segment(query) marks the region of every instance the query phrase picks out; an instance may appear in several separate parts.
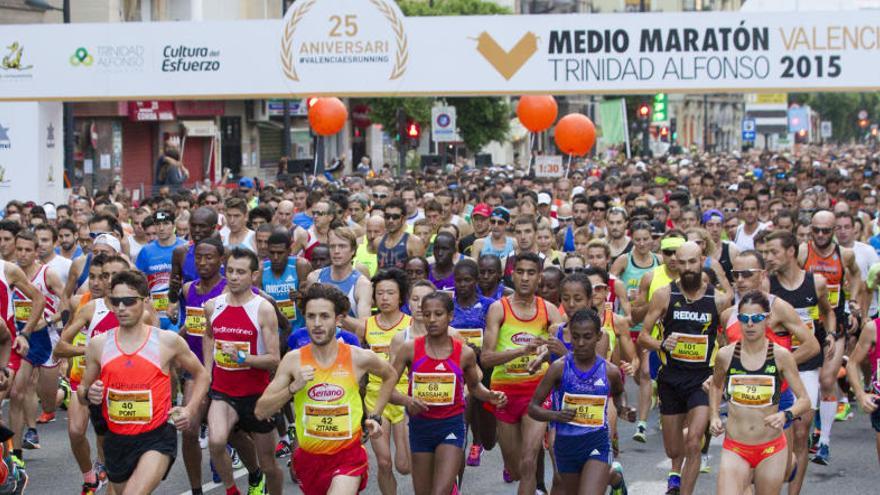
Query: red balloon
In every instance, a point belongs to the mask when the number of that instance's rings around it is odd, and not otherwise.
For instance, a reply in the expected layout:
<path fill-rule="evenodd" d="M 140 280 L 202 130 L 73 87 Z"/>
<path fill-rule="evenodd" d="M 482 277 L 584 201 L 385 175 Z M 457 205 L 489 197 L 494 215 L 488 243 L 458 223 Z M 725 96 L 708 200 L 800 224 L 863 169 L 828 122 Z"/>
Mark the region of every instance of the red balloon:
<path fill-rule="evenodd" d="M 519 101 L 516 112 L 519 119 L 523 126 L 532 132 L 541 132 L 550 128 L 555 121 L 558 114 L 558 109 L 556 101 L 554 97 L 550 95 L 535 95 L 533 96 L 522 96 Z"/>
<path fill-rule="evenodd" d="M 348 118 L 348 112 L 345 106 L 340 99 L 333 97 L 328 98 L 318 98 L 316 102 L 311 105 L 308 112 L 309 123 L 316 134 L 323 136 L 328 136 L 336 134 L 343 129 Z"/>
<path fill-rule="evenodd" d="M 555 141 L 559 150 L 566 154 L 577 156 L 582 156 L 587 154 L 595 143 L 596 137 L 596 131 L 593 122 L 587 117 L 581 114 L 575 113 L 564 116 L 557 124 L 555 130 Z"/>

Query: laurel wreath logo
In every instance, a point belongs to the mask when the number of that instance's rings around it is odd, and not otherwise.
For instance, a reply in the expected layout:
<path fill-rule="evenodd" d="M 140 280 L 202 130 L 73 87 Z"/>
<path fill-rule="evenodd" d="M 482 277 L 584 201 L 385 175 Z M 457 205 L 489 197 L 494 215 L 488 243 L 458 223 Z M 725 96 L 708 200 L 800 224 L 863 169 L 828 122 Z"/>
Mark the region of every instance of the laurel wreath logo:
<path fill-rule="evenodd" d="M 384 0 L 369 0 L 390 23 L 394 32 L 397 49 L 395 57 L 395 64 L 388 80 L 394 80 L 399 78 L 405 73 L 408 63 L 408 38 L 404 28 L 403 19 L 397 13 L 395 9 Z M 284 29 L 281 46 L 281 61 L 282 69 L 286 77 L 292 81 L 299 82 L 300 80 L 296 70 L 295 61 L 292 45 L 293 37 L 298 25 L 309 12 L 318 0 L 307 0 L 300 3 L 291 16 Z"/>

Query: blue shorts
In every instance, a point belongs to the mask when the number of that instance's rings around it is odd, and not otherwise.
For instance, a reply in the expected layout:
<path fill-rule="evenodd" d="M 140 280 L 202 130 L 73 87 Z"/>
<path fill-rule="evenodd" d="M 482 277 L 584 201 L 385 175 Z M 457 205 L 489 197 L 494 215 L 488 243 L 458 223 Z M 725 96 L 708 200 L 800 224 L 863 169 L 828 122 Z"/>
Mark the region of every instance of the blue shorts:
<path fill-rule="evenodd" d="M 787 390 L 781 393 L 778 406 L 780 411 L 784 411 L 791 408 L 795 402 L 795 397 L 791 389 L 789 387 Z M 791 425 L 793 421 L 787 421 L 783 429 L 788 429 Z"/>
<path fill-rule="evenodd" d="M 662 364 L 657 351 L 649 351 L 649 373 L 652 380 L 657 380 L 660 368 Z"/>
<path fill-rule="evenodd" d="M 610 465 L 613 460 L 613 455 L 607 427 L 581 435 L 556 435 L 554 447 L 557 469 L 561 473 L 580 473 L 587 462 L 591 460 L 599 461 Z"/>
<path fill-rule="evenodd" d="M 465 424 L 463 413 L 449 418 L 439 419 L 428 419 L 410 416 L 409 421 L 409 440 L 412 453 L 433 453 L 440 444 L 447 444 L 463 449 L 466 438 Z"/>
<path fill-rule="evenodd" d="M 52 355 L 54 345 L 49 331 L 58 333 L 55 329 L 43 328 L 32 333 L 29 339 L 29 350 L 25 360 L 29 362 L 33 367 L 51 367 L 55 365 Z"/>

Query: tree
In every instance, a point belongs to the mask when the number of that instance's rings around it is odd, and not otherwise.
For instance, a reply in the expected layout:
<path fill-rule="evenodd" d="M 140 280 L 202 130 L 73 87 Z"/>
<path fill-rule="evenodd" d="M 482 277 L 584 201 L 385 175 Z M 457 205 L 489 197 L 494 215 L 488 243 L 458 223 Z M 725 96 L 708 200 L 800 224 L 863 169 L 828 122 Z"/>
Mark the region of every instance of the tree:
<path fill-rule="evenodd" d="M 831 121 L 834 135 L 833 141 L 842 142 L 861 138 L 866 132 L 858 127 L 858 112 L 865 109 L 868 113 L 868 120 L 873 123 L 880 122 L 880 98 L 874 93 L 794 93 L 790 95 L 789 102 L 809 106 L 820 115 L 822 120 Z"/>
<path fill-rule="evenodd" d="M 470 151 L 476 152 L 491 141 L 500 141 L 506 138 L 509 131 L 511 112 L 510 106 L 505 99 L 494 97 L 477 97 L 473 98 L 446 98 L 447 103 L 456 107 L 458 129 L 465 144 Z M 431 111 L 435 98 L 374 98 L 367 101 L 371 109 L 372 120 L 382 125 L 390 136 L 397 135 L 397 109 L 402 108 L 408 118 L 417 121 L 426 131 L 430 126 Z M 510 10 L 496 4 L 482 0 L 436 0 L 433 6 L 424 1 L 410 0 L 397 0 L 402 12 L 407 16 L 476 15 L 489 15 L 510 14 Z"/>

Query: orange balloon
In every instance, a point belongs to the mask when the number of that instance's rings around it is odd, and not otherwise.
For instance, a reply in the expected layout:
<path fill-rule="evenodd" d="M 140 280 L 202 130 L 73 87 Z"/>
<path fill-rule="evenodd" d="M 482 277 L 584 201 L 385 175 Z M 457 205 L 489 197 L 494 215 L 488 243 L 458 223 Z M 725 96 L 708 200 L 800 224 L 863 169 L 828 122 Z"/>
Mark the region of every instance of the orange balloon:
<path fill-rule="evenodd" d="M 574 113 L 564 116 L 557 124 L 555 130 L 555 141 L 559 150 L 566 154 L 577 156 L 582 156 L 588 153 L 595 143 L 596 135 L 595 127 L 592 121 L 587 117 L 578 113 Z"/>
<path fill-rule="evenodd" d="M 345 106 L 340 99 L 333 97 L 328 98 L 318 98 L 316 102 L 311 105 L 308 112 L 309 123 L 316 134 L 323 136 L 328 136 L 336 134 L 343 129 L 348 118 L 348 112 Z"/>
<path fill-rule="evenodd" d="M 532 132 L 541 132 L 550 128 L 555 121 L 558 114 L 558 107 L 555 98 L 550 95 L 536 95 L 532 96 L 522 96 L 519 101 L 516 112 L 519 119 L 523 126 Z"/>

